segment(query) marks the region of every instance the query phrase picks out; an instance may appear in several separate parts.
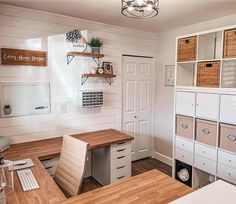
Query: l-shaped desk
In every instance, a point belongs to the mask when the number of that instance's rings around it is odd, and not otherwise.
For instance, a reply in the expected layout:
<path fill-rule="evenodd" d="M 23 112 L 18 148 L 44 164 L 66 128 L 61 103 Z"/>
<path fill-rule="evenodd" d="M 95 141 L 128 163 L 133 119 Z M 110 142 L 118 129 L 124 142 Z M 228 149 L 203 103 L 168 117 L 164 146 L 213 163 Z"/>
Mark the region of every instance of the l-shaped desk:
<path fill-rule="evenodd" d="M 62 143 L 62 137 L 44 140 L 24 143 L 11 145 L 10 149 L 4 152 L 5 159 L 13 160 L 13 161 L 22 159 L 31 158 L 35 166 L 31 168 L 33 173 L 41 188 L 25 192 L 23 192 L 18 177 L 14 171 L 14 191 L 7 195 L 7 203 L 12 204 L 24 204 L 41 203 L 45 204 L 64 203 L 95 203 L 96 199 L 104 203 L 109 203 L 109 201 L 120 203 L 122 197 L 127 198 L 131 195 L 130 199 L 136 200 L 136 203 L 146 203 L 141 201 L 146 197 L 146 201 L 160 198 L 167 202 L 167 203 L 192 192 L 192 189 L 178 182 L 164 174 L 156 170 L 154 170 L 138 176 L 130 178 L 116 184 L 112 184 L 90 192 L 82 194 L 72 198 L 67 199 L 41 163 L 40 159 L 46 157 L 60 154 Z M 133 138 L 133 137 L 112 129 L 98 131 L 74 135 L 74 137 L 82 140 L 88 143 L 90 151 L 105 147 L 120 145 L 130 142 Z M 144 196 L 139 196 L 143 194 Z"/>

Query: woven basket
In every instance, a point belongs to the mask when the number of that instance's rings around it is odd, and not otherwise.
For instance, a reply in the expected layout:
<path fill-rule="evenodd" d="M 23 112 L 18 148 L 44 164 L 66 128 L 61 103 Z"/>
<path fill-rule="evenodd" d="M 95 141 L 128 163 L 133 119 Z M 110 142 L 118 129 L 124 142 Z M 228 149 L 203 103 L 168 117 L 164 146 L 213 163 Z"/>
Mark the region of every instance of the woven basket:
<path fill-rule="evenodd" d="M 229 30 L 225 31 L 224 36 L 224 58 L 232 58 L 236 57 L 236 29 L 232 29 L 234 30 Z"/>
<path fill-rule="evenodd" d="M 202 62 L 198 63 L 197 81 L 197 86 L 200 87 L 219 87 L 220 77 L 220 61 L 213 61 L 211 62 Z"/>
<path fill-rule="evenodd" d="M 179 39 L 178 42 L 178 62 L 189 61 L 195 61 L 196 59 L 197 41 L 197 37 L 195 36 L 192 37 Z"/>

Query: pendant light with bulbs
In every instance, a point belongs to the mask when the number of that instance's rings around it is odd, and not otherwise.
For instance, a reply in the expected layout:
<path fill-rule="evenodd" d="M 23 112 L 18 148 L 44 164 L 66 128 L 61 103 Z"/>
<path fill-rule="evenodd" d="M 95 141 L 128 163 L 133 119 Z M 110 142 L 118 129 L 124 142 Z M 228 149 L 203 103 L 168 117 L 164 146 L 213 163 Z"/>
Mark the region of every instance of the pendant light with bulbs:
<path fill-rule="evenodd" d="M 158 14 L 159 4 L 159 0 L 121 0 L 121 13 L 125 16 L 132 18 L 141 19 L 151 18 L 157 15 Z"/>

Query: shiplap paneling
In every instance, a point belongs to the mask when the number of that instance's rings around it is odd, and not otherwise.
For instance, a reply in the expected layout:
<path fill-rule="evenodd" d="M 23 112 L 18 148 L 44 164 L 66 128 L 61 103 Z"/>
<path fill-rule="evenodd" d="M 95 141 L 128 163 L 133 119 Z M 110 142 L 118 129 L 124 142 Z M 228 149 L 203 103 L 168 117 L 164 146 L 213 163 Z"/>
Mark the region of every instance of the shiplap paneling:
<path fill-rule="evenodd" d="M 121 102 L 121 96 L 122 54 L 131 54 L 151 56 L 155 57 L 156 49 L 156 34 L 143 31 L 139 31 L 80 19 L 44 12 L 28 9 L 0 4 L 0 47 L 7 47 L 27 49 L 43 50 L 48 51 L 48 67 L 5 66 L 0 65 L 0 83 L 13 82 L 50 82 L 51 86 L 51 103 L 52 113 L 48 114 L 16 117 L 10 118 L 0 118 L 0 135 L 7 136 L 12 143 L 17 143 L 61 136 L 64 134 L 71 134 L 108 128 L 120 128 Z M 73 60 L 70 65 L 66 65 L 66 52 L 71 49 L 66 42 L 65 37 L 65 32 L 75 28 L 86 30 L 85 35 L 89 38 L 95 36 L 99 37 L 103 40 L 104 44 L 102 51 L 105 55 L 104 61 L 112 61 L 114 72 L 117 76 L 113 81 L 112 86 L 108 85 L 104 79 L 89 79 L 84 86 L 81 86 L 80 76 L 83 72 L 96 66 L 91 59 L 78 57 Z M 104 106 L 100 108 L 82 108 L 77 106 L 78 99 L 78 93 L 82 90 L 100 90 L 104 91 Z"/>

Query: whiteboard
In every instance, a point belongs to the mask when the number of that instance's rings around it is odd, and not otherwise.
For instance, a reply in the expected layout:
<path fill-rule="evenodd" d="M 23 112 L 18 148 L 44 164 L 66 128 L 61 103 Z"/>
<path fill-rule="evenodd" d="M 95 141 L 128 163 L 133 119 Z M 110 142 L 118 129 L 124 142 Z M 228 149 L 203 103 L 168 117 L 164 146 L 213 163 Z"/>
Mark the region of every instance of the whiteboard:
<path fill-rule="evenodd" d="M 19 84 L 2 84 L 1 87 L 1 96 L 2 100 L 1 105 L 1 116 L 3 117 L 18 116 L 36 114 L 50 113 L 50 83 L 32 84 L 21 83 Z M 4 108 L 7 104 L 11 106 L 11 112 L 10 114 L 5 112 Z"/>

